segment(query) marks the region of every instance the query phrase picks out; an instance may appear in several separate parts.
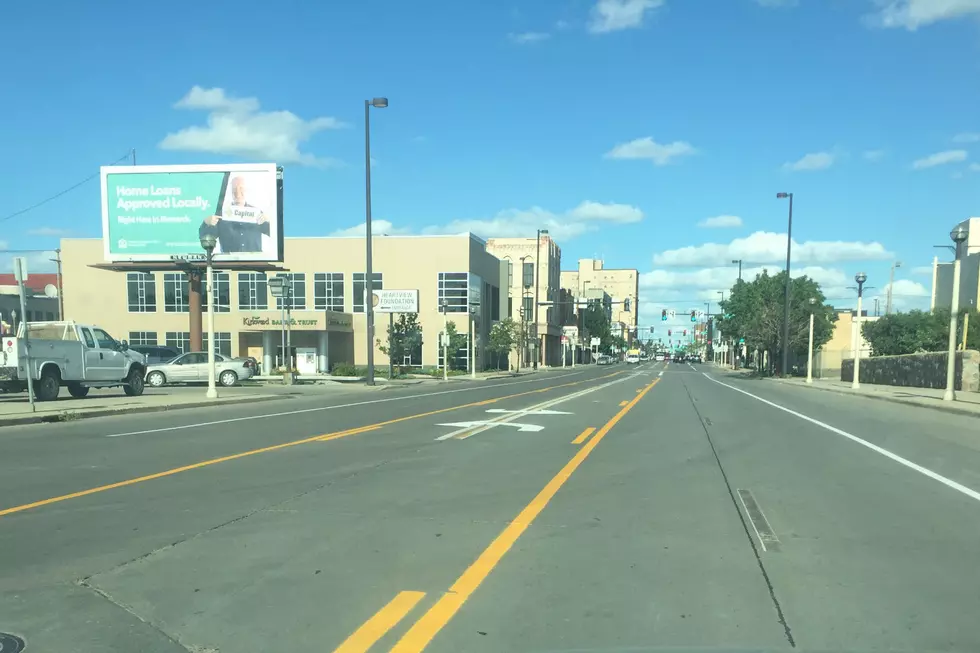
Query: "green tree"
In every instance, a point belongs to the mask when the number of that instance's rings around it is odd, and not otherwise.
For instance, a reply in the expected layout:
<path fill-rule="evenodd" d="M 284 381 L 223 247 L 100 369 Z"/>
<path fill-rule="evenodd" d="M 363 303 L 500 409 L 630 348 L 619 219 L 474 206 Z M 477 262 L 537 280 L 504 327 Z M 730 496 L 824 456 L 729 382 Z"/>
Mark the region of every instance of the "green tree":
<path fill-rule="evenodd" d="M 870 345 L 874 356 L 902 355 L 923 352 L 947 351 L 950 313 L 948 309 L 939 309 L 932 312 L 914 310 L 904 313 L 894 313 L 862 324 L 862 334 Z M 967 337 L 967 349 L 980 349 L 980 313 L 974 311 L 970 313 Z M 962 343 L 962 334 L 967 311 L 962 311 L 958 322 L 957 344 Z"/>
<path fill-rule="evenodd" d="M 600 352 L 607 353 L 611 350 L 612 339 L 609 319 L 601 306 L 595 303 L 591 303 L 584 312 L 583 317 L 583 324 L 589 338 L 597 337 L 600 338 Z"/>
<path fill-rule="evenodd" d="M 464 369 L 464 366 L 460 364 L 459 357 L 459 352 L 466 350 L 468 338 L 466 333 L 458 333 L 456 323 L 451 321 L 447 323 L 446 329 L 448 340 L 448 355 L 449 359 L 448 364 L 450 370 Z"/>
<path fill-rule="evenodd" d="M 715 326 L 727 338 L 744 338 L 747 349 L 751 351 L 756 349 L 768 352 L 770 371 L 776 369 L 776 362 L 781 358 L 785 293 L 785 271 L 771 276 L 765 271 L 751 281 L 740 280 L 731 288 L 728 298 L 720 304 L 722 315 L 715 318 Z M 825 304 L 825 297 L 818 283 L 805 275 L 792 280 L 790 291 L 789 350 L 797 357 L 805 356 L 808 345 L 810 312 L 814 313 L 814 349 L 829 341 L 833 332 L 833 324 L 836 318 L 833 308 Z M 815 300 L 814 304 L 809 303 L 811 298 Z"/>
<path fill-rule="evenodd" d="M 488 340 L 487 349 L 494 357 L 497 369 L 501 369 L 501 361 L 505 364 L 510 353 L 518 342 L 518 338 L 519 324 L 509 317 L 494 324 L 491 329 Z"/>
<path fill-rule="evenodd" d="M 413 313 L 407 314 L 401 313 L 393 323 L 387 327 L 387 344 L 382 344 L 381 340 L 377 339 L 377 347 L 393 361 L 398 373 L 401 373 L 402 361 L 413 353 L 421 350 L 422 344 L 422 328 L 418 321 L 418 315 Z"/>

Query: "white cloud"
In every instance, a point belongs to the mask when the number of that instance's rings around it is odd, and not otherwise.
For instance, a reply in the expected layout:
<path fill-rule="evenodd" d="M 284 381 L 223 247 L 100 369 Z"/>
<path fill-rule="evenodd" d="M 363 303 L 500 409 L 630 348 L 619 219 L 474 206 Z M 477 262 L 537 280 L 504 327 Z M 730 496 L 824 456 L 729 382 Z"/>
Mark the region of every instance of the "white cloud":
<path fill-rule="evenodd" d="M 533 236 L 537 229 L 547 229 L 552 237 L 559 241 L 571 239 L 599 228 L 602 223 L 615 223 L 622 224 L 640 222 L 643 218 L 642 211 L 638 207 L 622 204 L 586 201 L 560 215 L 536 206 L 526 210 L 512 209 L 505 210 L 488 219 L 459 219 L 442 226 L 424 227 L 423 234 L 472 232 L 484 238 Z"/>
<path fill-rule="evenodd" d="M 654 265 L 681 267 L 705 267 L 717 265 L 740 259 L 747 263 L 777 263 L 785 260 L 786 248 L 786 234 L 758 231 L 746 237 L 734 239 L 729 244 L 710 243 L 664 251 L 654 255 Z M 798 264 L 823 264 L 847 261 L 883 260 L 893 257 L 879 242 L 831 241 L 808 241 L 801 243 L 793 240 L 792 259 Z"/>
<path fill-rule="evenodd" d="M 530 44 L 540 42 L 548 39 L 552 36 L 546 32 L 538 32 L 528 31 L 530 32 L 514 33 L 508 34 L 508 38 L 512 41 L 519 44 Z"/>
<path fill-rule="evenodd" d="M 807 154 L 800 159 L 794 162 L 788 162 L 784 164 L 783 168 L 792 171 L 814 171 L 826 169 L 832 166 L 836 158 L 834 154 L 827 152 L 817 152 Z"/>
<path fill-rule="evenodd" d="M 27 259 L 27 264 L 28 274 L 35 273 L 49 273 L 58 271 L 55 261 L 56 253 L 53 249 L 52 250 L 40 251 L 20 253 L 15 252 L 11 253 L 0 252 L 0 269 L 12 272 L 13 268 L 13 258 L 18 257 L 23 257 Z M 6 249 L 8 245 L 0 240 L 0 248 Z"/>
<path fill-rule="evenodd" d="M 869 23 L 875 26 L 887 28 L 903 28 L 910 31 L 914 31 L 921 27 L 942 21 L 957 19 L 980 14 L 980 0 L 872 0 L 879 10 L 867 17 Z"/>
<path fill-rule="evenodd" d="M 971 172 L 980 172 L 980 163 L 978 163 L 974 162 L 969 165 L 968 168 Z"/>
<path fill-rule="evenodd" d="M 398 235 L 410 233 L 410 229 L 396 227 L 389 221 L 381 219 L 372 219 L 372 226 L 371 231 L 372 235 Z M 364 237 L 366 233 L 366 227 L 364 222 L 348 228 L 337 230 L 331 233 L 330 236 L 335 237 Z"/>
<path fill-rule="evenodd" d="M 191 126 L 166 135 L 158 146 L 165 150 L 203 152 L 270 161 L 283 164 L 324 165 L 337 164 L 337 160 L 318 158 L 312 154 L 300 151 L 300 147 L 318 132 L 345 127 L 343 123 L 333 117 L 319 117 L 305 120 L 288 111 L 261 111 L 257 98 L 232 98 L 221 88 L 206 89 L 195 85 L 188 94 L 174 105 L 179 109 L 208 111 L 207 124 L 203 126 Z"/>
<path fill-rule="evenodd" d="M 720 215 L 718 216 L 708 218 L 698 223 L 698 226 L 706 228 L 729 228 L 740 227 L 744 224 L 742 220 L 739 216 L 729 215 Z"/>
<path fill-rule="evenodd" d="M 696 154 L 697 150 L 690 144 L 684 141 L 676 141 L 665 144 L 656 143 L 652 137 L 642 137 L 626 143 L 618 144 L 611 150 L 605 154 L 605 158 L 618 159 L 648 159 L 658 166 L 668 165 L 675 158 Z"/>
<path fill-rule="evenodd" d="M 931 277 L 933 273 L 933 268 L 932 264 L 927 266 L 917 266 L 911 269 L 911 273 L 917 275 L 923 276 L 927 276 Z"/>
<path fill-rule="evenodd" d="M 922 284 L 917 282 L 905 279 L 896 279 L 893 286 L 892 305 L 893 311 L 903 311 L 917 308 L 922 309 L 928 308 L 929 298 L 931 298 L 931 290 Z M 864 298 L 864 304 L 862 308 L 869 308 L 869 315 L 874 306 L 874 301 L 878 299 L 878 309 L 881 315 L 885 314 L 887 303 L 887 295 L 890 284 L 884 283 L 880 290 Z"/>
<path fill-rule="evenodd" d="M 917 170 L 930 168 L 951 163 L 956 163 L 965 161 L 968 157 L 968 153 L 964 150 L 950 150 L 935 153 L 919 159 L 913 162 L 912 168 Z"/>
<path fill-rule="evenodd" d="M 967 144 L 976 143 L 980 142 L 980 133 L 965 132 L 958 134 L 953 137 L 952 142 L 959 144 Z"/>
<path fill-rule="evenodd" d="M 40 227 L 38 228 L 29 229 L 26 233 L 31 236 L 52 237 L 62 237 L 70 235 L 70 230 L 51 227 Z"/>
<path fill-rule="evenodd" d="M 871 162 L 875 162 L 879 161 L 885 157 L 886 153 L 884 150 L 866 150 L 862 155 L 866 160 Z"/>
<path fill-rule="evenodd" d="M 648 12 L 662 6 L 666 0 L 598 0 L 592 9 L 588 26 L 588 30 L 593 33 L 605 33 L 638 27 L 642 26 L 645 17 Z"/>

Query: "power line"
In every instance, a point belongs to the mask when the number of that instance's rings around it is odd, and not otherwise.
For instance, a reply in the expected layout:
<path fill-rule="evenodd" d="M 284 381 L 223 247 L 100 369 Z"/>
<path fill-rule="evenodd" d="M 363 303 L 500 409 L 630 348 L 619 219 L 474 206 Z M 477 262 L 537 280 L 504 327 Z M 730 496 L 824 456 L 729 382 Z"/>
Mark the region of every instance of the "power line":
<path fill-rule="evenodd" d="M 100 176 L 100 172 L 96 172 L 95 174 L 91 175 L 71 186 L 35 204 L 0 218 L 1 223 L 13 218 L 24 214 L 48 203 L 78 188 L 92 180 Z M 114 165 L 133 156 L 132 149 L 123 156 L 108 165 Z"/>

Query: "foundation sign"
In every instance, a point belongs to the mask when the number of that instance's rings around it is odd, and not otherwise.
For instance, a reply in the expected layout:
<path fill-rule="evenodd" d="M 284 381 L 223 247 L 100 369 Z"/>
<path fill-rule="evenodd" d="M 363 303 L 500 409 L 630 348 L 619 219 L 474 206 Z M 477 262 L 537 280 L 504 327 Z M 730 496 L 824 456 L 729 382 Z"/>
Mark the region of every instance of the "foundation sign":
<path fill-rule="evenodd" d="M 419 313 L 419 292 L 417 289 L 411 290 L 386 290 L 372 290 L 373 300 L 372 304 L 374 312 L 381 313 Z"/>

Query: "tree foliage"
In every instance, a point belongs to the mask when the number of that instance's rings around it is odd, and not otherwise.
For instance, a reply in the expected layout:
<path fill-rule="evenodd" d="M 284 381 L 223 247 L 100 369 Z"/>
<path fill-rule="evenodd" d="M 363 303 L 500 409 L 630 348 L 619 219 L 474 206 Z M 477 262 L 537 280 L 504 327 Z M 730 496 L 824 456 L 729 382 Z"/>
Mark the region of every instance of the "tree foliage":
<path fill-rule="evenodd" d="M 396 367 L 401 367 L 401 362 L 414 351 L 420 350 L 422 346 L 422 328 L 418 321 L 418 315 L 414 313 L 401 313 L 393 323 L 387 327 L 387 344 L 382 344 L 381 340 L 377 339 L 378 348 L 393 361 Z"/>
<path fill-rule="evenodd" d="M 448 346 L 449 370 L 466 369 L 460 362 L 459 352 L 464 351 L 467 346 L 468 339 L 467 334 L 458 332 L 455 322 L 450 321 L 447 325 L 447 336 L 449 339 Z"/>
<path fill-rule="evenodd" d="M 769 352 L 769 360 L 774 363 L 782 350 L 786 271 L 770 276 L 766 270 L 751 281 L 740 280 L 731 288 L 728 298 L 720 304 L 723 315 L 716 317 L 715 326 L 727 338 L 744 338 L 747 349 L 751 351 L 756 349 Z M 809 333 L 809 318 L 812 310 L 814 317 L 814 349 L 829 341 L 832 336 L 836 315 L 831 306 L 826 305 L 824 295 L 818 283 L 805 275 L 791 280 L 790 295 L 789 345 L 791 352 L 797 356 L 806 355 Z"/>
<path fill-rule="evenodd" d="M 946 351 L 948 346 L 950 311 L 946 308 L 930 312 L 915 310 L 904 313 L 894 313 L 862 324 L 862 334 L 870 345 L 874 356 L 900 355 L 924 352 Z M 970 313 L 967 344 L 968 349 L 980 349 L 980 312 L 974 311 Z M 957 333 L 957 344 L 962 343 L 965 311 L 960 316 Z"/>
<path fill-rule="evenodd" d="M 613 345 L 610 322 L 603 308 L 599 305 L 591 302 L 584 313 L 583 322 L 585 330 L 590 338 L 595 337 L 600 338 L 600 345 L 599 350 L 603 353 L 610 353 L 612 344 Z"/>
<path fill-rule="evenodd" d="M 518 343 L 519 335 L 519 324 L 509 317 L 494 324 L 491 329 L 488 340 L 487 351 L 493 355 L 496 368 L 501 370 L 501 360 L 506 361 L 510 353 Z"/>

